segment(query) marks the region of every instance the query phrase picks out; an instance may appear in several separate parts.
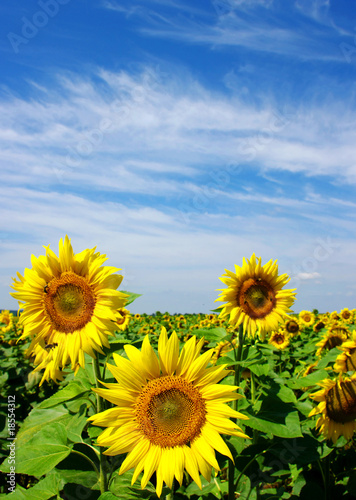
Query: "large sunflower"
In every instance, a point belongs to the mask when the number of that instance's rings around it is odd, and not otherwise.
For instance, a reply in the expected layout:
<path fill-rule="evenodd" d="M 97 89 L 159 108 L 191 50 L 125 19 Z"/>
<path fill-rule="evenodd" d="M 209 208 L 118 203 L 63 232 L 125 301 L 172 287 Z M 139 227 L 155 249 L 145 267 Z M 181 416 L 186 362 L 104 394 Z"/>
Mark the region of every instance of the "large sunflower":
<path fill-rule="evenodd" d="M 350 439 L 356 429 L 356 383 L 355 374 L 352 377 L 340 378 L 336 380 L 326 379 L 317 384 L 324 388 L 309 396 L 320 404 L 310 412 L 309 417 L 315 415 L 320 414 L 319 418 L 316 424 L 316 428 L 320 428 L 320 431 L 326 438 L 331 439 L 335 443 L 339 436 L 343 435 L 346 439 Z"/>
<path fill-rule="evenodd" d="M 116 290 L 122 280 L 122 275 L 113 274 L 120 269 L 101 265 L 107 260 L 106 256 L 89 249 L 75 255 L 68 236 L 59 242 L 59 258 L 47 245 L 45 256 L 36 257 L 32 255 L 32 269 L 25 269 L 24 277 L 17 273 L 19 280 L 14 279 L 13 289 L 17 292 L 10 294 L 19 301 L 19 307 L 24 310 L 21 314 L 21 321 L 24 326 L 24 331 L 21 338 L 32 337 L 32 341 L 28 351 L 29 356 L 34 350 L 36 357 L 39 353 L 38 345 L 45 349 L 46 345 L 56 346 L 51 355 L 51 371 L 55 373 L 71 361 L 73 369 L 84 365 L 84 352 L 95 358 L 95 351 L 102 352 L 102 346 L 110 347 L 107 338 L 115 328 L 115 322 L 118 316 L 116 311 L 125 304 L 126 295 Z M 41 360 L 45 359 L 43 352 L 40 356 Z"/>
<path fill-rule="evenodd" d="M 129 360 L 114 354 L 115 365 L 106 365 L 118 382 L 105 385 L 106 389 L 93 389 L 101 396 L 113 403 L 115 407 L 90 417 L 93 424 L 107 427 L 98 438 L 98 445 L 110 447 L 104 453 L 108 455 L 115 455 L 128 452 L 119 472 L 123 473 L 130 469 L 135 468 L 132 480 L 132 485 L 144 470 L 140 486 L 144 489 L 152 474 L 156 472 L 156 495 L 161 496 L 163 480 L 171 489 L 174 477 L 182 484 L 184 468 L 201 489 L 200 472 L 208 482 L 211 477 L 212 468 L 220 470 L 215 455 L 214 449 L 231 458 L 231 453 L 219 433 L 243 437 L 247 437 L 229 417 L 243 419 L 247 418 L 223 403 L 243 397 L 236 393 L 237 386 L 217 385 L 226 374 L 225 365 L 206 368 L 213 353 L 213 348 L 199 356 L 200 351 L 204 343 L 204 338 L 197 342 L 195 336 L 191 337 L 179 355 L 179 339 L 174 331 L 168 340 L 166 329 L 162 328 L 158 343 L 158 360 L 147 335 L 144 339 L 141 351 L 129 344 L 124 347 Z"/>
<path fill-rule="evenodd" d="M 287 274 L 278 275 L 278 264 L 271 260 L 262 267 L 260 257 L 257 262 L 254 253 L 249 261 L 244 258 L 242 267 L 235 265 L 235 273 L 225 269 L 226 273 L 219 279 L 229 287 L 225 289 L 219 289 L 222 293 L 216 301 L 228 302 L 218 307 L 221 309 L 220 316 L 224 318 L 229 316 L 229 322 L 236 326 L 243 324 L 244 329 L 249 335 L 254 336 L 258 328 L 262 338 L 267 331 L 277 330 L 279 323 L 284 321 L 290 311 L 290 307 L 294 302 L 296 293 L 292 289 L 282 290 L 282 288 L 290 279 Z"/>

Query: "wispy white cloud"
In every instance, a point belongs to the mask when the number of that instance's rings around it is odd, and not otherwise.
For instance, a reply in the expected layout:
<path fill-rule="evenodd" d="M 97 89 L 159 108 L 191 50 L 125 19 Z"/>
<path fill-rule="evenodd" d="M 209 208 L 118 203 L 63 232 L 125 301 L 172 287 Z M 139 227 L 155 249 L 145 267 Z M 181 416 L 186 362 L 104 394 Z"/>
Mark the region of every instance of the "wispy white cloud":
<path fill-rule="evenodd" d="M 215 289 L 219 287 L 218 276 L 228 267 L 255 252 L 267 260 L 280 256 L 282 270 L 288 270 L 308 294 L 313 293 L 319 285 L 315 280 L 302 279 L 303 273 L 319 273 L 323 286 L 339 283 L 342 275 L 348 284 L 354 268 L 349 254 L 356 250 L 351 228 L 355 208 L 353 200 L 332 195 L 329 203 L 332 216 L 324 213 L 329 200 L 314 184 L 312 189 L 304 189 L 302 180 L 290 190 L 280 178 L 279 172 L 296 171 L 309 186 L 314 178 L 328 176 L 346 183 L 355 182 L 353 130 L 355 119 L 352 109 L 344 112 L 345 103 L 330 107 L 319 105 L 307 110 L 290 105 L 286 114 L 281 113 L 269 103 L 257 106 L 238 97 L 210 91 L 192 78 L 182 80 L 148 70 L 141 74 L 99 71 L 94 78 L 73 76 L 59 79 L 59 84 L 50 92 L 42 91 L 43 84 L 35 85 L 32 98 L 13 97 L 0 102 L 0 155 L 3 192 L 2 199 L 0 281 L 4 286 L 1 298 L 3 307 L 15 307 L 7 295 L 5 284 L 16 271 L 30 265 L 30 253 L 41 254 L 41 245 L 51 243 L 53 248 L 66 233 L 72 236 L 76 251 L 97 245 L 99 251 L 109 254 L 111 263 L 125 269 L 128 279 L 124 287 L 145 294 L 135 307 L 142 311 L 172 310 L 172 304 L 185 304 L 183 311 L 209 310 L 214 307 Z M 319 236 L 325 240 L 329 236 L 340 245 L 325 261 L 316 260 Z M 276 177 L 278 183 L 267 180 L 269 176 Z M 261 179 L 268 183 L 268 190 L 262 186 Z"/>

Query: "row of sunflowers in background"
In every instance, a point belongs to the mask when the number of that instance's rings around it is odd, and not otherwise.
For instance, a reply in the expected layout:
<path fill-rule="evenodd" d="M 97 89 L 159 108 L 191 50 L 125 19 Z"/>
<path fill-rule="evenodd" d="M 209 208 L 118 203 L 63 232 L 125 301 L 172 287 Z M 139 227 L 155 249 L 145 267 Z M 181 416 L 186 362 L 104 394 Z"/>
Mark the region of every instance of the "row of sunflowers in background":
<path fill-rule="evenodd" d="M 1 489 L 3 497 L 13 491 L 8 449 L 8 396 L 16 400 L 16 485 L 12 499 L 84 498 L 101 500 L 154 498 L 181 499 L 246 499 L 299 498 L 328 499 L 356 497 L 355 447 L 356 411 L 356 336 L 355 329 L 356 311 L 347 309 L 321 314 L 316 310 L 291 313 L 296 291 L 283 288 L 289 280 L 286 274 L 279 275 L 276 260 L 263 265 L 254 255 L 233 272 L 226 270 L 221 279 L 225 286 L 217 300 L 224 303 L 209 314 L 130 314 L 129 305 L 139 295 L 117 290 L 122 280 L 117 268 L 103 265 L 107 258 L 94 249 L 75 254 L 67 237 L 59 242 L 59 257 L 47 246 L 45 256 L 31 257 L 32 267 L 14 280 L 12 296 L 19 301 L 21 313 L 17 316 L 3 310 L 0 316 L 0 388 L 4 396 L 0 410 L 3 450 Z"/>

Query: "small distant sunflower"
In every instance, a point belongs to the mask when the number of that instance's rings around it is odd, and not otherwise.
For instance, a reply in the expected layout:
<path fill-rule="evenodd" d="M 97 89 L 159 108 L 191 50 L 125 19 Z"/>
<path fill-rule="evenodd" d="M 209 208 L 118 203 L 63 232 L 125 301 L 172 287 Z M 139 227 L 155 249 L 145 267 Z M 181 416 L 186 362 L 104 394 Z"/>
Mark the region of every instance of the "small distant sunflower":
<path fill-rule="evenodd" d="M 318 360 L 313 363 L 312 363 L 305 368 L 302 373 L 303 377 L 304 377 L 312 373 L 316 370 L 317 365 L 319 361 L 320 360 Z"/>
<path fill-rule="evenodd" d="M 298 320 L 294 317 L 291 317 L 285 321 L 284 328 L 288 334 L 292 336 L 296 336 L 299 334 L 300 330 L 300 325 Z"/>
<path fill-rule="evenodd" d="M 14 318 L 12 312 L 11 314 L 9 310 L 2 310 L 0 314 L 0 323 L 4 324 L 6 326 L 1 327 L 0 330 L 4 333 L 6 333 L 12 330 L 14 325 Z"/>
<path fill-rule="evenodd" d="M 271 333 L 268 343 L 272 345 L 278 349 L 281 350 L 285 349 L 290 343 L 289 335 L 286 331 L 281 329 L 279 331 Z"/>
<path fill-rule="evenodd" d="M 349 338 L 343 327 L 333 327 L 328 330 L 322 338 L 316 345 L 319 348 L 316 353 L 317 356 L 320 356 L 323 350 L 329 350 L 335 347 L 340 346 Z"/>
<path fill-rule="evenodd" d="M 337 311 L 332 311 L 334 312 L 330 313 L 330 320 L 334 321 L 335 320 L 339 320 L 340 318 L 340 317 Z"/>
<path fill-rule="evenodd" d="M 216 450 L 232 459 L 230 451 L 220 435 L 225 434 L 243 437 L 247 437 L 229 417 L 243 419 L 247 418 L 223 403 L 243 397 L 236 393 L 237 386 L 221 385 L 217 384 L 227 373 L 225 366 L 207 367 L 213 353 L 213 348 L 199 356 L 204 340 L 197 341 L 195 336 L 191 337 L 179 355 L 179 339 L 174 331 L 168 340 L 166 329 L 162 328 L 158 344 L 158 359 L 146 335 L 140 351 L 132 345 L 123 346 L 129 359 L 113 354 L 116 366 L 106 364 L 118 383 L 104 384 L 108 389 L 93 389 L 100 395 L 113 403 L 115 407 L 93 416 L 89 419 L 95 425 L 107 427 L 98 438 L 98 445 L 110 447 L 104 453 L 111 456 L 129 452 L 119 470 L 120 475 L 130 469 L 135 468 L 132 479 L 133 485 L 140 473 L 144 471 L 140 487 L 145 488 L 152 474 L 156 471 L 156 492 L 160 498 L 164 481 L 171 489 L 174 477 L 182 484 L 184 468 L 201 489 L 200 473 L 210 482 L 212 468 L 220 470 L 215 454 Z"/>
<path fill-rule="evenodd" d="M 356 343 L 355 339 L 346 341 L 342 344 L 340 348 L 343 352 L 339 354 L 335 361 L 334 370 L 337 372 L 342 372 L 342 373 L 350 371 L 356 371 Z"/>
<path fill-rule="evenodd" d="M 211 359 L 211 362 L 215 364 L 219 358 L 223 356 L 234 349 L 236 347 L 237 343 L 237 339 L 235 338 L 231 341 L 233 342 L 227 341 L 222 341 L 218 343 L 214 349 L 214 352 Z"/>
<path fill-rule="evenodd" d="M 316 428 L 320 428 L 319 432 L 323 434 L 327 439 L 331 439 L 335 443 L 341 434 L 347 439 L 350 439 L 356 429 L 356 380 L 354 374 L 351 378 L 347 377 L 343 379 L 341 377 L 337 380 L 325 379 L 316 385 L 318 385 L 324 388 L 309 396 L 320 404 L 310 412 L 309 417 L 320 414 L 319 418 L 316 424 Z"/>
<path fill-rule="evenodd" d="M 340 311 L 340 317 L 343 322 L 349 324 L 353 322 L 353 313 L 347 308 L 345 308 Z"/>
<path fill-rule="evenodd" d="M 290 279 L 287 274 L 279 275 L 277 261 L 270 261 L 263 266 L 259 257 L 257 261 L 254 253 L 250 260 L 243 259 L 242 267 L 235 265 L 235 273 L 228 270 L 220 279 L 229 288 L 225 289 L 219 289 L 222 293 L 216 301 L 228 302 L 226 304 L 219 306 L 221 318 L 229 317 L 229 322 L 236 326 L 242 324 L 246 333 L 251 336 L 255 336 L 257 329 L 262 338 L 266 332 L 278 329 L 279 323 L 283 321 L 290 311 L 290 307 L 293 303 L 296 295 L 294 290 L 281 290 Z"/>
<path fill-rule="evenodd" d="M 313 326 L 313 330 L 316 334 L 317 333 L 323 329 L 327 326 L 327 320 L 323 319 L 318 319 Z"/>
<path fill-rule="evenodd" d="M 130 321 L 131 316 L 130 315 L 130 311 L 125 308 L 122 308 L 118 309 L 119 316 L 120 315 L 116 321 L 116 324 L 119 329 L 123 331 L 126 330 L 127 327 Z"/>
<path fill-rule="evenodd" d="M 125 304 L 126 295 L 116 289 L 122 281 L 122 275 L 113 274 L 120 269 L 101 265 L 107 260 L 106 256 L 95 252 L 95 248 L 83 251 L 75 255 L 68 235 L 59 244 L 59 257 L 47 246 L 45 256 L 31 257 L 32 269 L 25 269 L 24 277 L 17 273 L 19 280 L 15 279 L 12 287 L 16 292 L 10 294 L 19 301 L 19 307 L 23 309 L 20 320 L 24 326 L 22 338 L 33 337 L 28 352 L 29 356 L 37 346 L 54 345 L 58 347 L 52 351 L 53 370 L 60 370 L 71 361 L 72 370 L 84 365 L 84 352 L 95 358 L 95 351 L 103 353 L 102 346 L 109 347 L 107 337 L 113 333 L 117 316 L 116 310 Z"/>
<path fill-rule="evenodd" d="M 299 319 L 302 325 L 303 324 L 305 326 L 311 326 L 314 324 L 315 320 L 315 316 L 312 312 L 304 310 L 299 313 Z"/>

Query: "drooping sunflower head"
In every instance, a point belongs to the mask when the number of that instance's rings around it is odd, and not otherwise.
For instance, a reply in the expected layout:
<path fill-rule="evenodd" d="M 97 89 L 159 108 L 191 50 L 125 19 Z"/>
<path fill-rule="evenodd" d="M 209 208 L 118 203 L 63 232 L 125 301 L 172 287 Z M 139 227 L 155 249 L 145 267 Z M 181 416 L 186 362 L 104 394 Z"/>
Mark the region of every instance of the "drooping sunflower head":
<path fill-rule="evenodd" d="M 299 319 L 302 325 L 307 326 L 311 326 L 314 324 L 315 320 L 315 316 L 312 312 L 304 310 L 299 313 Z"/>
<path fill-rule="evenodd" d="M 268 343 L 272 345 L 278 349 L 281 350 L 285 349 L 290 343 L 290 337 L 287 332 L 286 330 L 282 329 L 279 330 L 271 333 L 269 338 Z"/>
<path fill-rule="evenodd" d="M 116 322 L 117 327 L 121 330 L 123 331 L 126 330 L 127 327 L 130 321 L 131 315 L 130 316 L 130 311 L 125 308 L 121 307 L 123 308 L 118 309 L 119 316 Z"/>
<path fill-rule="evenodd" d="M 179 354 L 179 340 L 174 331 L 168 340 L 167 331 L 163 328 L 158 341 L 158 359 L 147 335 L 143 340 L 141 351 L 131 345 L 124 345 L 128 359 L 114 354 L 115 366 L 108 364 L 109 369 L 117 381 L 117 384 L 104 384 L 107 389 L 93 389 L 100 395 L 113 403 L 115 407 L 90 417 L 92 424 L 107 427 L 98 438 L 98 445 L 110 447 L 103 453 L 113 455 L 129 452 L 120 469 L 121 474 L 134 467 L 132 485 L 144 470 L 141 484 L 144 489 L 152 474 L 156 471 L 156 491 L 160 498 L 164 481 L 171 488 L 174 477 L 182 484 L 184 468 L 201 489 L 200 472 L 209 482 L 213 468 L 220 471 L 215 455 L 215 450 L 231 458 L 231 452 L 219 434 L 225 434 L 246 437 L 238 426 L 228 418 L 247 418 L 225 405 L 226 402 L 243 397 L 236 393 L 237 386 L 217 385 L 226 374 L 225 365 L 207 367 L 213 353 L 213 348 L 199 356 L 204 340 L 197 341 L 195 336 L 190 337 Z"/>
<path fill-rule="evenodd" d="M 321 382 L 317 384 L 324 388 L 323 389 L 309 396 L 320 404 L 310 412 L 309 417 L 319 414 L 321 414 L 316 424 L 316 428 L 320 428 L 320 432 L 328 439 L 331 439 L 335 443 L 341 434 L 347 439 L 350 439 L 356 429 L 356 379 L 353 375 L 351 378 L 340 378 L 336 380 L 325 379 Z"/>
<path fill-rule="evenodd" d="M 316 345 L 319 348 L 315 354 L 319 357 L 324 350 L 329 350 L 335 347 L 340 346 L 348 339 L 348 330 L 340 325 L 338 325 L 330 328 Z"/>
<path fill-rule="evenodd" d="M 326 319 L 322 318 L 319 318 L 315 323 L 313 326 L 313 331 L 317 333 L 319 332 L 326 327 L 328 323 Z"/>
<path fill-rule="evenodd" d="M 337 372 L 343 373 L 351 371 L 356 371 L 356 340 L 355 335 L 352 340 L 344 341 L 340 348 L 342 351 L 338 356 L 335 361 L 334 370 Z"/>
<path fill-rule="evenodd" d="M 236 347 L 237 343 L 237 339 L 235 338 L 231 341 L 222 341 L 218 343 L 214 349 L 214 352 L 212 357 L 211 360 L 212 363 L 216 363 L 218 359 L 234 349 Z"/>
<path fill-rule="evenodd" d="M 14 325 L 14 318 L 12 312 L 11 314 L 9 310 L 2 310 L 0 314 L 0 323 L 4 326 L 0 326 L 0 330 L 4 333 L 6 333 L 12 330 Z"/>
<path fill-rule="evenodd" d="M 228 302 L 226 304 L 219 306 L 221 318 L 229 317 L 229 322 L 235 326 L 242 324 L 248 335 L 254 336 L 258 329 L 262 339 L 266 332 L 275 330 L 288 314 L 295 299 L 295 290 L 281 290 L 290 279 L 286 274 L 278 275 L 278 268 L 277 261 L 270 261 L 263 266 L 261 264 L 261 258 L 257 259 L 254 253 L 250 260 L 243 259 L 243 267 L 235 266 L 235 273 L 228 270 L 220 279 L 229 288 L 220 290 L 221 294 L 216 301 Z"/>
<path fill-rule="evenodd" d="M 102 346 L 110 347 L 107 338 L 115 328 L 115 322 L 118 316 L 116 311 L 125 304 L 126 295 L 116 290 L 122 280 L 122 275 L 113 274 L 120 269 L 101 265 L 107 260 L 106 256 L 92 250 L 87 250 L 75 255 L 69 239 L 67 235 L 59 244 L 59 258 L 47 245 L 45 256 L 31 257 L 32 269 L 25 269 L 24 276 L 17 274 L 19 279 L 14 279 L 12 296 L 19 301 L 19 306 L 23 309 L 21 320 L 24 327 L 22 338 L 32 337 L 32 341 L 28 351 L 29 356 L 37 345 L 58 345 L 53 354 L 53 362 L 54 370 L 60 370 L 71 361 L 73 370 L 77 365 L 84 366 L 84 352 L 95 357 L 95 351 L 102 352 Z"/>

